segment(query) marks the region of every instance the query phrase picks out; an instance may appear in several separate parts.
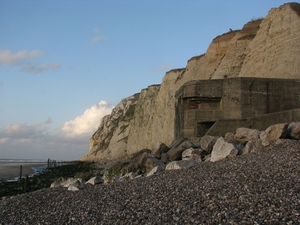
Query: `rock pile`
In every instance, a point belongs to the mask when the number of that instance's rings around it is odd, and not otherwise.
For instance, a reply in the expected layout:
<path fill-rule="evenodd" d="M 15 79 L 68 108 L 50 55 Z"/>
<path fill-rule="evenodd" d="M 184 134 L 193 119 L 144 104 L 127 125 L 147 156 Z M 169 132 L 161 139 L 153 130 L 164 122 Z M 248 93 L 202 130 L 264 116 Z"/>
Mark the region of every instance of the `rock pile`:
<path fill-rule="evenodd" d="M 198 138 L 183 139 L 174 144 L 170 147 L 161 142 L 157 143 L 153 150 L 147 149 L 141 150 L 133 155 L 129 160 L 117 161 L 103 174 L 103 177 L 93 177 L 85 184 L 106 184 L 116 182 L 120 182 L 138 178 L 144 176 L 148 177 L 166 170 L 188 169 L 206 161 L 216 162 L 225 159 L 256 152 L 261 149 L 267 148 L 271 143 L 280 144 L 283 139 L 291 139 L 300 140 L 300 122 L 292 122 L 291 124 L 283 123 L 272 125 L 263 131 L 247 128 L 238 128 L 235 133 L 227 133 L 224 137 L 208 136 L 208 135 Z M 51 187 L 63 186 L 72 191 L 77 191 L 83 187 L 84 183 L 82 179 L 76 179 L 72 178 L 65 180 L 60 178 L 59 180 L 54 182 Z"/>

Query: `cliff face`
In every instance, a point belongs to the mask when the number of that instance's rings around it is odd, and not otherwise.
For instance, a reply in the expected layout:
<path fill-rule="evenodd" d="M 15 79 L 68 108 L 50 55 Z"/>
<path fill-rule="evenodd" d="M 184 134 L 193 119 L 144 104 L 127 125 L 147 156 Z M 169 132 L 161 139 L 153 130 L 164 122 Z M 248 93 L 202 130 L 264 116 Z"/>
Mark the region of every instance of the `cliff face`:
<path fill-rule="evenodd" d="M 131 129 L 131 125 L 135 112 L 135 108 L 139 99 L 140 94 L 136 94 L 122 100 L 113 110 L 110 115 L 103 117 L 97 131 L 93 135 L 90 139 L 90 149 L 88 154 L 81 159 L 83 160 L 106 159 L 122 158 L 126 157 L 126 149 L 129 133 Z"/>
<path fill-rule="evenodd" d="M 256 36 L 247 48 L 245 61 L 239 76 L 242 77 L 269 77 L 271 76 L 275 78 L 299 78 L 300 65 L 299 61 L 300 55 L 300 37 L 299 32 L 300 28 L 299 3 L 289 3 L 291 4 L 286 4 L 276 9 L 271 9 L 266 17 L 262 22 Z"/>
<path fill-rule="evenodd" d="M 208 48 L 205 54 L 190 59 L 187 64 L 186 68 L 172 70 L 167 72 L 160 85 L 154 85 L 142 90 L 141 93 L 132 96 L 122 100 L 115 108 L 110 115 L 104 117 L 98 129 L 90 140 L 90 149 L 88 154 L 81 159 L 85 160 L 106 159 L 114 159 L 126 157 L 142 149 L 147 148 L 152 149 L 154 144 L 160 141 L 168 145 L 174 141 L 175 95 L 176 91 L 185 83 L 192 80 L 223 79 L 234 77 L 254 77 L 277 78 L 300 78 L 300 4 L 296 3 L 290 3 L 277 8 L 271 9 L 266 18 L 249 22 L 240 30 L 228 32 L 215 38 Z"/>

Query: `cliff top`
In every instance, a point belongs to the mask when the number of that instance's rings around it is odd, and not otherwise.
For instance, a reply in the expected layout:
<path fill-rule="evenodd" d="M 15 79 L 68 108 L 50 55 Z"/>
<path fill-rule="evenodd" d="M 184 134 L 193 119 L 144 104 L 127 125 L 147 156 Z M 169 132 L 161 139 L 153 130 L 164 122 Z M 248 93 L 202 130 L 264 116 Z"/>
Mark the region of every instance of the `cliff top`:
<path fill-rule="evenodd" d="M 289 5 L 293 11 L 294 10 L 298 15 L 299 17 L 300 15 L 300 4 L 296 2 L 291 2 L 293 3 L 287 3 L 282 6 L 287 5 Z"/>

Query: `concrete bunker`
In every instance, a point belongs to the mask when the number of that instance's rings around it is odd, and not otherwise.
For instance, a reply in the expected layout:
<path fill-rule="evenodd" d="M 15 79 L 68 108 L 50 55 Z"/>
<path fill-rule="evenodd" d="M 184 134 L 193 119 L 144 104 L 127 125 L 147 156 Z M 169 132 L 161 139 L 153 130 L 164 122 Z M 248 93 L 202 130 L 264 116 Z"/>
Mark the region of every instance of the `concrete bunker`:
<path fill-rule="evenodd" d="M 260 129 L 264 129 L 273 123 L 284 122 L 289 122 L 289 120 L 300 120 L 300 112 L 296 111 L 289 116 L 289 112 L 283 116 L 283 112 L 296 109 L 300 109 L 300 80 L 296 79 L 280 79 L 258 78 L 244 78 L 239 77 L 224 79 L 191 81 L 183 85 L 176 93 L 175 112 L 175 139 L 185 138 L 198 136 L 200 137 L 206 134 L 213 135 L 223 135 L 229 131 L 233 132 L 239 127 L 246 127 Z"/>

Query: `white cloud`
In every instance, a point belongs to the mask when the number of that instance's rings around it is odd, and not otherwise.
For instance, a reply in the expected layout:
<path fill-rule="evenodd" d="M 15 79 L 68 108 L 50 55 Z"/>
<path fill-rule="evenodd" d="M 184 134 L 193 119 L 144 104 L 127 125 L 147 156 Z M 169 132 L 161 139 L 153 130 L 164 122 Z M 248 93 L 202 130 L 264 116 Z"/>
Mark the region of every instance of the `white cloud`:
<path fill-rule="evenodd" d="M 90 108 L 86 110 L 83 114 L 77 117 L 73 120 L 67 122 L 63 125 L 62 130 L 64 134 L 68 137 L 75 137 L 81 135 L 92 135 L 93 131 L 94 133 L 99 125 L 99 124 L 102 117 L 110 113 L 111 113 L 113 107 L 106 102 L 104 101 L 100 101 L 99 103 L 94 105 Z"/>
<path fill-rule="evenodd" d="M 43 135 L 47 130 L 47 128 L 43 127 L 39 124 L 33 125 L 19 124 L 15 124 L 7 127 L 0 133 L 1 137 L 15 139 L 23 139 L 32 138 Z"/>
<path fill-rule="evenodd" d="M 171 63 L 167 63 L 163 64 L 157 67 L 153 68 L 153 71 L 160 72 L 166 72 L 172 69 L 173 67 Z"/>
<path fill-rule="evenodd" d="M 70 138 L 65 136 L 60 133 L 50 132 L 50 128 L 42 124 L 26 125 L 28 124 L 15 124 L 5 128 L 4 130 L 0 131 L 0 154 L 2 158 L 17 158 L 24 159 L 28 158 L 45 159 L 49 158 L 61 160 L 70 160 L 77 159 L 87 154 L 89 147 L 89 139 L 85 136 L 78 136 L 75 138 Z"/>
<path fill-rule="evenodd" d="M 32 73 L 40 73 L 45 71 L 50 70 L 54 71 L 60 68 L 60 64 L 59 63 L 55 63 L 51 64 L 44 63 L 42 64 L 35 64 L 37 65 L 28 64 L 24 65 L 22 69 L 24 71 Z"/>
<path fill-rule="evenodd" d="M 72 160 L 81 158 L 88 153 L 89 145 L 89 139 L 96 130 L 100 123 L 102 117 L 110 113 L 113 107 L 105 101 L 100 101 L 99 103 L 94 105 L 88 109 L 81 115 L 70 121 L 64 123 L 62 127 L 53 131 L 49 126 L 52 121 L 51 116 L 44 122 L 37 124 L 30 125 L 26 124 L 17 124 L 11 125 L 0 131 L 0 156 L 3 158 L 17 158 L 24 159 L 28 158 L 43 159 L 52 158 L 50 159 L 65 160 Z"/>
<path fill-rule="evenodd" d="M 16 53 L 12 53 L 8 50 L 4 50 L 6 51 L 0 51 L 0 66 L 2 65 L 6 65 L 17 64 L 24 60 L 25 60 L 38 57 L 42 55 L 44 53 L 39 50 L 34 50 L 28 53 L 27 51 L 20 51 Z"/>
<path fill-rule="evenodd" d="M 58 63 L 30 63 L 24 64 L 30 59 L 39 57 L 44 54 L 42 51 L 38 50 L 34 50 L 30 52 L 24 51 L 19 51 L 13 54 L 8 50 L 1 51 L 0 49 L 0 66 L 10 65 L 15 66 L 21 66 L 23 71 L 29 72 L 32 73 L 39 73 L 50 70 L 54 71 L 60 68 L 60 64 Z"/>

